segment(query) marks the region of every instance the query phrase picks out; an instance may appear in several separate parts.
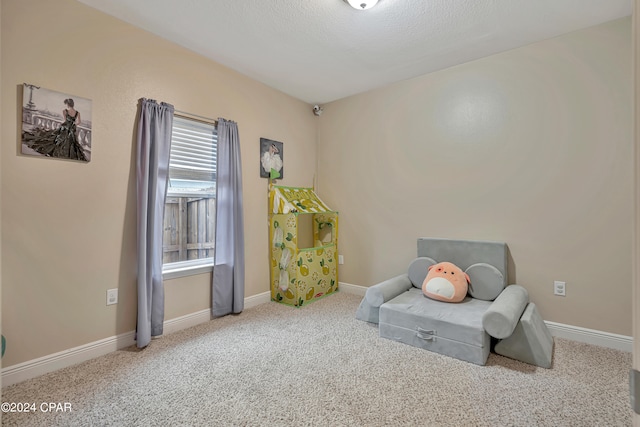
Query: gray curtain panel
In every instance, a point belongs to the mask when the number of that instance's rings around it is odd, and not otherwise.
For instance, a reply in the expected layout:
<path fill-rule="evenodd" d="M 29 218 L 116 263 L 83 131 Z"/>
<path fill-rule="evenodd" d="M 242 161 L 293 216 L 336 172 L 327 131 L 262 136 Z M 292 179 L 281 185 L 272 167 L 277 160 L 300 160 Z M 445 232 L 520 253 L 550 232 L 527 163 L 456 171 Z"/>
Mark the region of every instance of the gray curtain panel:
<path fill-rule="evenodd" d="M 137 126 L 137 201 L 138 275 L 137 289 L 138 295 L 138 306 L 136 336 L 137 347 L 142 348 L 148 345 L 152 336 L 160 336 L 163 332 L 164 310 L 164 293 L 162 275 L 163 251 L 162 247 L 163 231 L 163 217 L 167 186 L 172 127 L 174 107 L 172 105 L 143 98 L 139 100 L 139 114 Z"/>
<path fill-rule="evenodd" d="M 240 145 L 237 123 L 219 118 L 217 128 L 218 138 L 216 194 L 216 225 L 214 266 L 212 284 L 212 317 L 218 317 L 233 313 L 240 313 L 244 307 L 244 294 L 245 260 L 242 182 L 242 175 Z"/>

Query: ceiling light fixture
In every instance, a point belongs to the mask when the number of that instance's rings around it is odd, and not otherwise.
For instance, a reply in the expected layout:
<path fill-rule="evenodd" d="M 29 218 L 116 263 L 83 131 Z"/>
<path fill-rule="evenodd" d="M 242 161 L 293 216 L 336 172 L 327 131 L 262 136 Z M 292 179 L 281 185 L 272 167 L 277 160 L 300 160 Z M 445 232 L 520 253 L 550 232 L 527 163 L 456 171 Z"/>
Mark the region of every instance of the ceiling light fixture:
<path fill-rule="evenodd" d="M 346 2 L 355 9 L 360 10 L 366 10 L 371 8 L 375 6 L 378 2 L 378 0 L 343 0 Z"/>

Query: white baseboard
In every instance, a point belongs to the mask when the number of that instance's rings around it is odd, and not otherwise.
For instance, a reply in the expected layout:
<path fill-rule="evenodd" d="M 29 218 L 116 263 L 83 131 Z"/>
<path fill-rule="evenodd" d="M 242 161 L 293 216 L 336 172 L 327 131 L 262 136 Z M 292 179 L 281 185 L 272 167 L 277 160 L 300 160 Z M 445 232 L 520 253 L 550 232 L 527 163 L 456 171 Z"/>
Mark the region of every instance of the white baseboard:
<path fill-rule="evenodd" d="M 2 387 L 11 385 L 88 360 L 110 353 L 119 349 L 128 347 L 135 344 L 134 337 L 136 333 L 132 331 L 108 338 L 100 340 L 25 362 L 7 367 L 2 369 Z"/>
<path fill-rule="evenodd" d="M 346 293 L 353 294 L 361 296 L 364 296 L 366 292 L 367 288 L 362 286 L 356 285 L 351 284 L 343 282 L 339 282 L 339 290 L 344 292 Z"/>
<path fill-rule="evenodd" d="M 165 321 L 163 325 L 163 336 L 203 323 L 210 321 L 212 318 L 210 309 L 207 309 Z"/>
<path fill-rule="evenodd" d="M 2 369 L 2 388 L 14 384 L 51 372 L 101 356 L 135 344 L 135 333 L 132 331 L 112 337 L 100 340 L 11 366 Z M 553 336 L 605 347 L 632 353 L 633 341 L 632 337 L 551 322 L 545 322 Z M 208 322 L 211 318 L 210 309 L 200 311 L 165 321 L 164 330 L 165 335 L 203 323 Z M 244 308 L 250 308 L 270 301 L 270 292 L 266 292 L 245 298 Z M 340 291 L 364 297 L 367 287 L 340 282 Z"/>
<path fill-rule="evenodd" d="M 244 303 L 244 307 L 245 309 L 254 307 L 271 301 L 271 295 L 270 291 L 269 291 L 249 297 L 245 298 Z"/>
<path fill-rule="evenodd" d="M 210 308 L 165 321 L 163 328 L 163 335 L 170 334 L 212 320 Z M 270 292 L 264 292 L 244 299 L 244 308 L 247 309 L 270 301 Z"/>
<path fill-rule="evenodd" d="M 544 321 L 552 335 L 552 336 L 604 347 L 629 352 L 633 352 L 633 337 L 627 336 L 574 326 L 547 321 Z M 340 282 L 340 288 L 343 292 L 364 296 L 367 289 L 366 287 Z"/>
<path fill-rule="evenodd" d="M 633 352 L 633 337 L 611 333 L 553 322 L 544 321 L 553 336 L 604 347 L 629 352 Z"/>
<path fill-rule="evenodd" d="M 7 367 L 2 369 L 2 387 L 14 384 L 51 372 L 76 364 L 128 347 L 135 345 L 135 331 L 125 333 L 96 341 L 49 355 Z M 164 336 L 211 320 L 211 309 L 207 309 L 165 321 L 163 327 Z M 270 291 L 245 298 L 244 305 L 245 309 L 253 307 L 270 301 Z"/>

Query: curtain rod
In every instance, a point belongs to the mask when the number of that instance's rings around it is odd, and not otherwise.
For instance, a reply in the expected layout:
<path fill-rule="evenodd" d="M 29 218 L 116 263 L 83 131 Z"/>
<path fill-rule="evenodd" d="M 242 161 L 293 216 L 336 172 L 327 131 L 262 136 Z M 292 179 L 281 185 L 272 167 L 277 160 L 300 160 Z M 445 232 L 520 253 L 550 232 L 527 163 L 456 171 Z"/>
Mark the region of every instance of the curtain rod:
<path fill-rule="evenodd" d="M 207 124 L 211 125 L 212 124 L 216 126 L 218 125 L 218 121 L 214 119 L 185 112 L 177 110 L 174 110 L 174 115 L 183 118 L 196 121 Z"/>

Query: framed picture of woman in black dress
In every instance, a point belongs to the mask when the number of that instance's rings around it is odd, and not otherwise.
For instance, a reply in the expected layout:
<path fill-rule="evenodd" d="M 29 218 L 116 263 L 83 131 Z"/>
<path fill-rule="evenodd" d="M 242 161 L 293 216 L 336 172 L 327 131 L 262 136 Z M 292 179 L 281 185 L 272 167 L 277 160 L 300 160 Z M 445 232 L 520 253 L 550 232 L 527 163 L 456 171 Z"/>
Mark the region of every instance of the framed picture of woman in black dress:
<path fill-rule="evenodd" d="M 84 98 L 51 90 L 33 84 L 23 83 L 23 104 L 21 150 L 22 154 L 89 162 L 91 158 L 92 110 L 91 100 Z"/>

